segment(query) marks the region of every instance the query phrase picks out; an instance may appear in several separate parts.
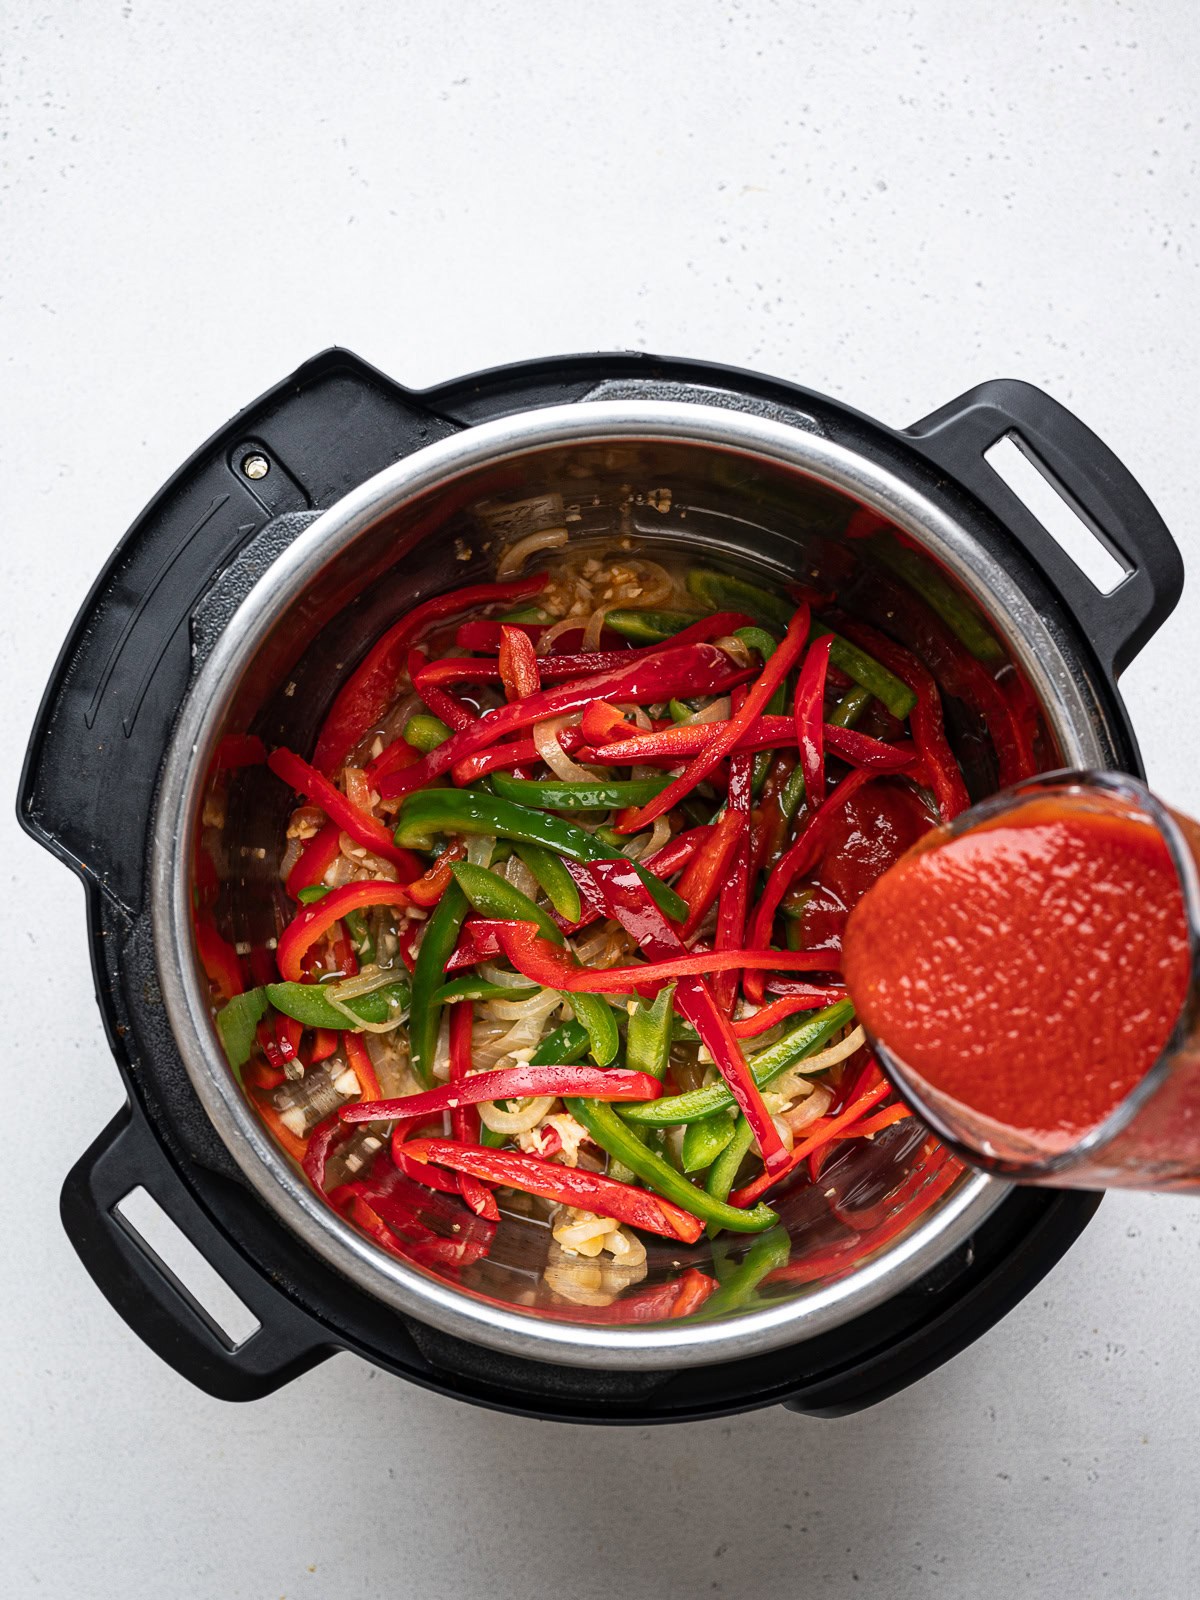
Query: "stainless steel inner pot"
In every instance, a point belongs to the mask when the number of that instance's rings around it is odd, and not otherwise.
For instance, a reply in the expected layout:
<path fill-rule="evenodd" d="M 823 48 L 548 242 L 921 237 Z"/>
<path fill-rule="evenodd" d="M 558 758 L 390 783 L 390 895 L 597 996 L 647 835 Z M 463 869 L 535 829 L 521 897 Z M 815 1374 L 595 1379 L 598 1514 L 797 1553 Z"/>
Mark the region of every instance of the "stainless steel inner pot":
<path fill-rule="evenodd" d="M 783 581 L 809 577 L 814 564 L 850 573 L 864 554 L 840 534 L 856 505 L 872 507 L 914 537 L 981 605 L 1040 699 L 1047 732 L 1047 765 L 1108 766 L 1113 754 L 1088 674 L 1063 630 L 1041 614 L 1015 577 L 938 505 L 897 473 L 802 426 L 747 411 L 668 401 L 610 400 L 518 413 L 431 445 L 375 476 L 318 517 L 269 567 L 220 633 L 183 707 L 164 765 L 151 846 L 152 910 L 163 998 L 190 1079 L 220 1136 L 257 1193 L 312 1251 L 374 1297 L 448 1333 L 525 1358 L 596 1368 L 677 1368 L 742 1358 L 825 1332 L 901 1291 L 965 1240 L 1005 1196 L 1005 1184 L 965 1172 L 887 1243 L 832 1280 L 821 1272 L 823 1188 L 802 1190 L 782 1206 L 795 1262 L 812 1259 L 813 1281 L 778 1284 L 749 1309 L 705 1321 L 617 1326 L 591 1321 L 568 1302 L 535 1314 L 521 1305 L 540 1274 L 550 1230 L 534 1221 L 505 1220 L 478 1290 L 393 1258 L 345 1222 L 311 1191 L 250 1109 L 222 1054 L 195 945 L 191 914 L 195 846 L 211 759 L 221 738 L 249 731 L 307 753 L 337 685 L 388 623 L 423 598 L 489 576 L 496 507 L 541 496 L 562 496 L 573 539 L 627 532 L 655 551 Z M 232 937 L 260 943 L 275 932 L 280 841 L 292 798 L 264 768 L 239 774 L 228 792 L 221 894 Z M 871 1204 L 900 1187 L 922 1139 L 902 1123 L 866 1148 L 839 1159 L 838 1196 Z M 649 1283 L 677 1271 L 678 1247 L 653 1244 Z M 977 760 L 968 777 L 978 791 L 989 782 Z"/>

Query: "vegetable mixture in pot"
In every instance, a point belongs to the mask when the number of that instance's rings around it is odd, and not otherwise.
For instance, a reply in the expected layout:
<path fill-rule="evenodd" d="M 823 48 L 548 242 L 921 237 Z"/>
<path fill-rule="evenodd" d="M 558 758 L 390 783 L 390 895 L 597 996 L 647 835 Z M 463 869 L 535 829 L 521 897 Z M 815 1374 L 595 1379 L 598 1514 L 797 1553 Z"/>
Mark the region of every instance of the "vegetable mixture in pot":
<path fill-rule="evenodd" d="M 293 910 L 270 950 L 240 955 L 203 910 L 196 931 L 225 1049 L 253 1107 L 317 1192 L 386 1251 L 486 1294 L 484 1267 L 508 1218 L 542 1222 L 551 1234 L 543 1271 L 525 1299 L 544 1313 L 632 1322 L 734 1310 L 771 1285 L 821 1276 L 811 1254 L 794 1264 L 778 1200 L 822 1182 L 827 1163 L 909 1118 L 869 1053 L 840 976 L 842 926 L 864 891 L 927 829 L 968 806 L 968 789 L 946 733 L 944 695 L 972 716 L 1002 785 L 1036 771 L 1037 704 L 980 615 L 915 548 L 863 511 L 846 532 L 870 545 L 872 575 L 850 604 L 832 588 L 768 587 L 709 568 L 667 570 L 622 539 L 563 550 L 564 537 L 537 535 L 507 550 L 495 581 L 436 596 L 394 622 L 337 694 L 310 758 L 248 738 L 224 741 L 216 775 L 262 760 L 295 794 L 280 875 Z M 831 1251 L 830 1275 L 883 1243 L 957 1176 L 958 1166 L 910 1121 L 908 1188 L 874 1196 L 851 1253 Z M 656 1283 L 646 1256 L 666 1242 L 673 1275 Z"/>

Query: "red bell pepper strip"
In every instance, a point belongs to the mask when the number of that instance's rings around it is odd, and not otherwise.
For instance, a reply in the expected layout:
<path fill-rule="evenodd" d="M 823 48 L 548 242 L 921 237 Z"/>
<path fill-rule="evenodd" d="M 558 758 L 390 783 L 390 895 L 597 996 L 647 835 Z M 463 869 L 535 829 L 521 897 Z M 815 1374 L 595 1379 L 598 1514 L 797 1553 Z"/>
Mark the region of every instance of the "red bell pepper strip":
<path fill-rule="evenodd" d="M 337 770 L 375 722 L 380 721 L 393 700 L 409 647 L 435 622 L 490 604 L 529 597 L 545 588 L 549 575 L 542 573 L 508 583 L 471 586 L 441 595 L 421 604 L 394 625 L 377 642 L 337 695 L 316 743 L 312 764 L 327 777 Z"/>
<path fill-rule="evenodd" d="M 850 1126 L 861 1118 L 892 1091 L 889 1084 L 883 1083 L 854 1102 L 837 1116 L 828 1119 L 826 1125 L 795 1146 L 782 1169 L 775 1172 L 766 1170 L 749 1184 L 731 1194 L 729 1203 L 741 1208 L 754 1204 L 775 1183 L 795 1170 L 814 1152 L 839 1135 L 840 1131 Z"/>
<path fill-rule="evenodd" d="M 284 1060 L 271 1023 L 264 1019 L 258 1023 L 255 1030 L 257 1041 L 272 1069 L 283 1074 Z"/>
<path fill-rule="evenodd" d="M 435 863 L 422 877 L 407 885 L 407 892 L 413 904 L 428 908 L 438 903 L 452 879 L 452 865 L 466 856 L 466 846 L 461 840 L 457 840 L 444 850 Z"/>
<path fill-rule="evenodd" d="M 732 1023 L 732 1031 L 738 1039 L 751 1038 L 765 1032 L 790 1016 L 802 1011 L 820 1008 L 833 1004 L 846 997 L 845 987 L 808 987 L 804 991 L 786 996 L 764 1006 L 753 1015 Z"/>
<path fill-rule="evenodd" d="M 464 1082 L 470 1074 L 472 1062 L 472 1032 L 474 1008 L 472 1002 L 454 1004 L 450 1009 L 449 1032 L 450 1086 Z M 499 1210 L 487 1186 L 471 1174 L 459 1172 L 457 1181 L 463 1200 L 475 1214 L 491 1221 L 499 1221 Z M 479 1143 L 479 1118 L 475 1107 L 460 1100 L 451 1108 L 451 1127 L 453 1136 L 459 1143 Z"/>
<path fill-rule="evenodd" d="M 302 1024 L 292 1017 L 280 1015 L 275 1018 L 275 1033 L 280 1055 L 285 1063 L 297 1060 L 303 1029 Z"/>
<path fill-rule="evenodd" d="M 423 651 L 415 648 L 408 653 L 407 669 L 415 690 L 431 713 L 453 730 L 461 731 L 472 726 L 478 718 L 463 702 L 443 688 L 439 687 L 436 680 L 424 681 L 424 674 L 428 669 L 427 659 Z M 376 770 L 377 763 L 373 763 L 368 772 L 371 781 L 376 781 L 380 774 Z"/>
<path fill-rule="evenodd" d="M 213 758 L 213 771 L 228 771 L 261 764 L 266 761 L 266 748 L 261 738 L 254 735 L 232 735 L 220 740 Z"/>
<path fill-rule="evenodd" d="M 276 1140 L 290 1157 L 302 1164 L 306 1153 L 308 1141 L 297 1136 L 286 1126 L 275 1107 L 269 1100 L 262 1099 L 256 1096 L 255 1103 L 260 1116 Z"/>
<path fill-rule="evenodd" d="M 421 863 L 410 851 L 397 847 L 388 828 L 371 814 L 354 806 L 346 796 L 309 764 L 289 750 L 279 748 L 272 753 L 267 764 L 276 775 L 326 812 L 327 816 L 360 845 L 393 864 L 406 879 L 419 877 L 423 869 Z"/>
<path fill-rule="evenodd" d="M 809 816 L 807 824 L 792 845 L 771 871 L 765 888 L 751 920 L 748 937 L 755 946 L 764 948 L 769 945 L 775 916 L 779 904 L 795 879 L 813 868 L 825 845 L 832 824 L 853 794 L 875 776 L 870 770 L 860 768 L 852 771 L 837 785 L 820 808 Z M 761 974 L 748 972 L 744 984 L 746 998 L 757 1004 L 762 1002 L 765 985 Z"/>
<path fill-rule="evenodd" d="M 806 646 L 810 620 L 809 608 L 802 604 L 794 615 L 782 642 L 765 664 L 761 673 L 751 685 L 740 708 L 718 732 L 702 753 L 693 760 L 682 774 L 646 805 L 621 815 L 614 830 L 618 833 L 632 833 L 646 826 L 673 808 L 733 750 L 745 730 L 763 710 L 773 693 L 802 654 Z"/>
<path fill-rule="evenodd" d="M 868 1137 L 902 1120 L 912 1117 L 913 1113 L 906 1106 L 897 1104 L 869 1116 L 845 1129 L 838 1137 L 848 1139 L 854 1137 Z"/>
<path fill-rule="evenodd" d="M 713 827 L 709 837 L 695 854 L 676 886 L 676 890 L 688 904 L 689 914 L 680 933 L 685 942 L 692 936 L 720 893 L 726 879 L 731 860 L 748 827 L 748 814 L 729 806 Z"/>
<path fill-rule="evenodd" d="M 341 828 L 338 823 L 330 821 L 325 823 L 314 836 L 306 842 L 285 883 L 285 891 L 294 900 L 298 899 L 301 890 L 321 883 L 327 871 L 340 853 Z"/>
<path fill-rule="evenodd" d="M 478 917 L 468 917 L 463 923 L 458 944 L 444 968 L 445 975 L 471 967 L 481 961 L 503 956 L 504 952 L 499 938 L 501 927 L 506 925 L 497 920 Z"/>
<path fill-rule="evenodd" d="M 580 1096 L 609 1101 L 643 1102 L 662 1094 L 662 1082 L 649 1074 L 581 1065 L 525 1065 L 476 1073 L 425 1092 L 394 1099 L 342 1106 L 340 1114 L 345 1122 L 388 1120 L 398 1117 L 422 1119 L 444 1111 L 490 1101 L 545 1096 Z"/>
<path fill-rule="evenodd" d="M 681 724 L 650 733 L 640 730 L 607 743 L 596 741 L 579 750 L 579 760 L 586 764 L 662 763 L 669 766 L 707 750 L 727 725 L 728 719 L 716 722 Z M 889 743 L 835 724 L 823 724 L 820 739 L 829 751 L 852 764 L 899 771 L 911 765 L 917 752 L 911 743 Z M 767 715 L 756 718 L 737 741 L 735 753 L 797 746 L 797 730 L 794 717 Z M 586 731 L 586 713 L 582 726 Z"/>
<path fill-rule="evenodd" d="M 677 1282 L 677 1295 L 669 1314 L 671 1319 L 679 1319 L 694 1314 L 718 1286 L 715 1279 L 696 1268 L 689 1268 Z"/>
<path fill-rule="evenodd" d="M 725 881 L 721 886 L 714 949 L 720 951 L 739 948 L 745 943 L 745 921 L 750 891 L 751 835 L 744 830 L 736 842 Z M 751 817 L 753 764 L 748 755 L 736 754 L 729 759 L 728 808 L 744 816 L 748 825 Z M 738 969 L 731 969 L 715 975 L 712 986 L 714 997 L 726 1016 L 732 1015 L 741 981 Z"/>
<path fill-rule="evenodd" d="M 243 1087 L 271 1091 L 285 1081 L 286 1075 L 281 1068 L 277 1069 L 260 1059 L 252 1059 L 241 1070 Z"/>
<path fill-rule="evenodd" d="M 645 860 L 642 864 L 660 878 L 666 878 L 688 865 L 710 836 L 711 825 L 700 825 L 695 828 L 684 831 Z"/>
<path fill-rule="evenodd" d="M 404 1120 L 394 1123 L 390 1145 L 390 1155 L 396 1169 L 411 1180 L 424 1186 L 445 1194 L 462 1195 L 457 1178 L 408 1158 L 406 1142 L 416 1126 L 415 1121 Z"/>
<path fill-rule="evenodd" d="M 360 1036 L 352 1031 L 345 1031 L 344 1044 L 348 1063 L 359 1082 L 360 1094 L 364 1101 L 373 1100 L 378 1101 L 381 1091 L 376 1073 L 365 1045 Z"/>
<path fill-rule="evenodd" d="M 417 763 L 421 758 L 421 753 L 407 742 L 404 738 L 400 737 L 387 746 L 376 759 L 371 762 L 365 770 L 368 780 L 373 788 L 378 789 L 381 778 L 389 773 L 402 770 Z"/>
<path fill-rule="evenodd" d="M 241 964 L 234 948 L 220 936 L 211 921 L 196 919 L 195 934 L 199 956 L 209 981 L 216 987 L 220 998 L 227 1001 L 242 993 L 244 988 Z"/>
<path fill-rule="evenodd" d="M 795 726 L 805 784 L 806 802 L 810 810 L 815 810 L 823 801 L 825 792 L 823 714 L 825 689 L 832 635 L 827 635 L 814 642 L 807 655 L 798 678 L 794 704 Z"/>
<path fill-rule="evenodd" d="M 713 645 L 701 643 L 663 649 L 647 659 L 636 659 L 619 669 L 590 676 L 495 709 L 480 717 L 473 728 L 454 735 L 413 766 L 380 779 L 378 787 L 383 798 L 394 798 L 425 786 L 465 757 L 490 746 L 511 733 L 551 717 L 577 710 L 596 697 L 637 702 L 665 699 L 681 693 L 693 695 L 724 692 L 750 675 L 748 671 L 734 668 L 725 652 Z"/>
<path fill-rule="evenodd" d="M 499 939 L 504 952 L 515 967 L 533 982 L 569 993 L 619 993 L 655 991 L 672 978 L 693 977 L 734 967 L 798 971 L 837 970 L 841 955 L 831 950 L 794 952 L 763 949 L 688 952 L 642 965 L 607 969 L 584 967 L 569 953 L 542 937 L 535 923 L 519 921 L 499 923 Z M 608 862 L 590 863 L 589 868 L 609 866 Z"/>
<path fill-rule="evenodd" d="M 547 1198 L 687 1243 L 696 1243 L 704 1229 L 701 1221 L 676 1205 L 645 1190 L 578 1168 L 573 1168 L 508 1151 L 461 1145 L 448 1140 L 420 1139 L 406 1146 L 405 1155 L 411 1161 L 429 1162 L 472 1173 L 476 1177 Z"/>
<path fill-rule="evenodd" d="M 303 978 L 302 957 L 313 944 L 349 911 L 379 905 L 405 906 L 410 902 L 407 890 L 402 885 L 381 880 L 367 880 L 349 884 L 333 890 L 312 904 L 303 907 L 279 938 L 276 955 L 281 975 L 287 981 L 299 981 Z"/>
<path fill-rule="evenodd" d="M 675 1006 L 697 1031 L 752 1130 L 768 1171 L 780 1170 L 788 1155 L 725 1014 L 719 1008 L 703 976 L 682 973 L 675 994 Z M 627 860 L 593 862 L 589 868 L 605 892 L 611 912 L 650 957 L 657 958 L 658 970 L 678 964 L 674 954 L 684 948 L 680 938 L 657 907 Z M 697 959 L 711 965 L 721 958 L 710 953 Z M 727 952 L 741 963 L 747 952 Z"/>
<path fill-rule="evenodd" d="M 330 1028 L 316 1028 L 314 1036 L 314 1041 L 311 1053 L 311 1064 L 317 1064 L 334 1054 L 338 1047 L 340 1040 L 340 1031 Z"/>
<path fill-rule="evenodd" d="M 587 743 L 596 746 L 605 745 L 614 740 L 640 737 L 645 731 L 629 720 L 615 707 L 603 700 L 598 699 L 591 702 L 584 710 L 580 725 L 580 729 Z"/>
<path fill-rule="evenodd" d="M 499 670 L 507 700 L 515 700 L 539 692 L 541 685 L 538 658 L 528 635 L 518 628 L 507 625 L 501 625 L 502 641 L 499 653 Z"/>
<path fill-rule="evenodd" d="M 456 762 L 450 774 L 456 786 L 464 786 L 494 770 L 511 769 L 540 762 L 542 758 L 534 742 L 532 738 L 502 743 Z M 558 742 L 564 753 L 569 754 L 583 746 L 584 740 L 579 727 L 563 727 L 558 734 Z"/>
<path fill-rule="evenodd" d="M 323 1193 L 325 1188 L 325 1168 L 335 1140 L 340 1143 L 350 1136 L 335 1111 L 315 1128 L 310 1135 L 301 1164 L 306 1176 L 317 1191 Z"/>
<path fill-rule="evenodd" d="M 482 620 L 471 620 L 460 625 L 455 636 L 456 647 L 463 650 L 493 655 L 498 654 L 502 641 L 502 629 L 507 626 L 518 628 L 536 645 L 547 630 L 547 624 L 505 624 L 498 621 Z"/>
<path fill-rule="evenodd" d="M 946 738 L 939 692 L 933 676 L 918 658 L 870 626 L 848 620 L 845 624 L 847 636 L 876 655 L 879 660 L 911 689 L 917 698 L 910 719 L 914 740 L 944 820 L 948 821 L 969 807 L 970 801 L 957 763 Z"/>

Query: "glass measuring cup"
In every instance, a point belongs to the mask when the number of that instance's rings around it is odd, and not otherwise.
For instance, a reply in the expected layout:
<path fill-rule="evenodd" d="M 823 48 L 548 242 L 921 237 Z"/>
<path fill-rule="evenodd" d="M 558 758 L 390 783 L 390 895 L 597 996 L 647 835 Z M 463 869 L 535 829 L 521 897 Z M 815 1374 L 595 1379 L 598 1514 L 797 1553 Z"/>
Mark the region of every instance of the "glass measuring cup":
<path fill-rule="evenodd" d="M 1065 1149 L 995 1121 L 935 1087 L 879 1041 L 873 1040 L 883 1069 L 915 1113 L 955 1151 L 977 1167 L 1011 1181 L 1054 1187 L 1100 1188 L 1115 1187 L 1181 1191 L 1200 1190 L 1200 871 L 1200 826 L 1171 812 L 1139 781 L 1121 773 L 1064 771 L 1035 777 L 982 802 L 933 835 L 922 848 L 934 848 L 980 825 L 1012 817 L 1035 799 L 1062 798 L 1154 826 L 1164 843 L 1180 887 L 1189 943 L 1191 981 L 1180 1012 L 1156 1062 L 1110 1114 Z"/>

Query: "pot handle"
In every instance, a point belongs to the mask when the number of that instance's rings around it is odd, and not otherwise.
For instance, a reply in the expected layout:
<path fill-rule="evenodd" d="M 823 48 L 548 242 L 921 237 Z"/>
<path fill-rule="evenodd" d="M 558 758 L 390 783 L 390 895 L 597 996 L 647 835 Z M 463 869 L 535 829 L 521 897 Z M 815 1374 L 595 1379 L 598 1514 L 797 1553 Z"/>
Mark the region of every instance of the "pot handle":
<path fill-rule="evenodd" d="M 1115 677 L 1128 665 L 1174 608 L 1183 587 L 1183 563 L 1177 547 L 1146 493 L 1110 449 L 1072 413 L 1037 387 L 1018 380 L 995 380 L 971 389 L 904 432 L 935 465 L 971 490 L 1015 537 L 1080 622 L 1102 664 Z M 1102 593 L 985 459 L 985 451 L 1010 436 L 1099 540 L 1118 558 L 1127 571 L 1110 593 Z"/>
<path fill-rule="evenodd" d="M 92 1279 L 121 1318 L 175 1371 L 215 1398 L 240 1401 L 259 1399 L 327 1358 L 338 1347 L 331 1334 L 247 1262 L 187 1189 L 140 1111 L 127 1103 L 69 1172 L 60 1199 L 61 1218 L 68 1237 Z M 121 1200 L 143 1187 L 258 1321 L 259 1326 L 238 1344 L 229 1336 L 154 1251 L 116 1211 Z"/>

